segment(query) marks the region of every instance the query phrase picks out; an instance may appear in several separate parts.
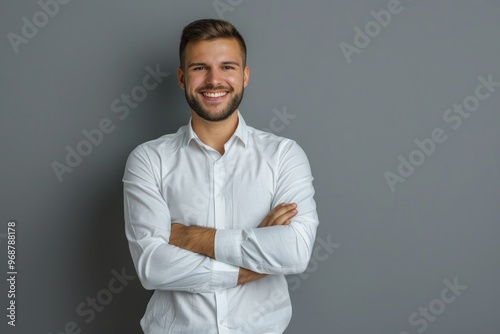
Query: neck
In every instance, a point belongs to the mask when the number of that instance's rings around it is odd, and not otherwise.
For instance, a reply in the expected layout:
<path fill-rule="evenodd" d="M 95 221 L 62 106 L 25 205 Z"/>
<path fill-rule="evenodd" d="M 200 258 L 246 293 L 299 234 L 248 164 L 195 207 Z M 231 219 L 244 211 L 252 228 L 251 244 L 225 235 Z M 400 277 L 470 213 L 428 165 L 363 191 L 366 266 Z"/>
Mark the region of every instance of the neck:
<path fill-rule="evenodd" d="M 215 122 L 208 121 L 202 118 L 192 111 L 192 117 L 191 124 L 194 131 L 202 142 L 216 150 L 222 155 L 224 154 L 224 145 L 234 133 L 238 125 L 238 112 L 236 111 L 229 117 L 223 121 Z"/>

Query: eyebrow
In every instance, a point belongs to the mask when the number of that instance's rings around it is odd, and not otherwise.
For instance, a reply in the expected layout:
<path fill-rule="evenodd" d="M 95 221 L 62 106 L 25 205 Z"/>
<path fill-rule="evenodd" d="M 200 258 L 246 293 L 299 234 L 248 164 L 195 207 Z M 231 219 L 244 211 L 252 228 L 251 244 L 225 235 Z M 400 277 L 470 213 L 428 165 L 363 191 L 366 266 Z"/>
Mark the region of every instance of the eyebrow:
<path fill-rule="evenodd" d="M 221 63 L 224 65 L 232 65 L 241 66 L 240 63 L 239 63 L 235 61 L 225 61 Z"/>
<path fill-rule="evenodd" d="M 204 63 L 192 63 L 188 65 L 188 67 L 203 66 L 207 65 Z"/>
<path fill-rule="evenodd" d="M 190 63 L 188 66 L 188 68 L 199 66 L 207 66 L 207 64 L 202 62 L 197 62 L 193 63 Z M 225 65 L 230 65 L 241 66 L 240 63 L 239 63 L 235 61 L 223 61 L 222 64 Z"/>

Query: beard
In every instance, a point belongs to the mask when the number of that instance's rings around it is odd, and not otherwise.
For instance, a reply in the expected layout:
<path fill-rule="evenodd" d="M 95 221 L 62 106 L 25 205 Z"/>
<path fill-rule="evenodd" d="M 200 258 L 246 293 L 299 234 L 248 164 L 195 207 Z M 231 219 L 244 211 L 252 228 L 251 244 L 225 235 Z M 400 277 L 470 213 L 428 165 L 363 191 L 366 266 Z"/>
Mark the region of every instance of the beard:
<path fill-rule="evenodd" d="M 188 89 L 185 89 L 185 96 L 188 104 L 191 108 L 199 116 L 203 119 L 208 121 L 215 122 L 223 121 L 233 114 L 237 109 L 242 100 L 244 93 L 244 88 L 242 88 L 241 93 L 234 95 L 230 100 L 226 107 L 221 107 L 215 114 L 210 112 L 202 106 L 201 98 L 196 95 L 188 95 Z M 225 89 L 222 87 L 205 86 L 199 90 L 208 89 L 216 90 L 219 89 Z"/>

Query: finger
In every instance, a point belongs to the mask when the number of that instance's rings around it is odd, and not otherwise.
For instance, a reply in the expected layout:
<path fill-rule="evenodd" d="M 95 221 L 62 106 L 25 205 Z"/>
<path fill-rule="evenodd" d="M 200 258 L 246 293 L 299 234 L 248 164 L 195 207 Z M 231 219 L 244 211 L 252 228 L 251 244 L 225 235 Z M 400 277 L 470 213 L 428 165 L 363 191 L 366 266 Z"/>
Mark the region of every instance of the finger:
<path fill-rule="evenodd" d="M 275 219 L 271 225 L 282 225 L 287 224 L 287 223 L 291 218 L 297 214 L 297 210 L 296 209 L 292 209 L 292 210 L 286 212 L 280 216 Z"/>
<path fill-rule="evenodd" d="M 259 227 L 263 227 L 272 226 L 276 224 L 275 222 L 278 217 L 282 216 L 287 213 L 296 208 L 296 204 L 294 203 L 286 204 L 288 203 L 281 203 L 276 206 L 276 207 L 272 209 L 262 222 L 257 226 Z M 292 214 L 292 217 L 295 213 L 296 215 L 296 212 Z"/>
<path fill-rule="evenodd" d="M 277 206 L 273 209 L 271 211 L 269 214 L 270 218 L 275 218 L 282 215 L 283 214 L 288 211 L 292 210 L 296 208 L 296 204 L 294 203 L 290 203 L 288 204 L 281 204 Z"/>
<path fill-rule="evenodd" d="M 297 214 L 297 210 L 295 209 L 291 209 L 291 210 L 284 212 L 282 215 L 278 216 L 274 216 L 268 220 L 266 221 L 265 226 L 286 225 L 290 224 L 290 218 L 291 218 Z"/>
<path fill-rule="evenodd" d="M 283 202 L 278 204 L 275 207 L 270 210 L 270 213 L 275 211 L 279 209 L 288 205 L 288 203 Z"/>
<path fill-rule="evenodd" d="M 277 219 L 279 217 L 291 211 L 295 210 L 296 206 L 296 204 L 295 203 L 291 203 L 289 204 L 281 205 L 276 207 L 272 210 L 268 216 L 269 219 L 271 223 Z"/>
<path fill-rule="evenodd" d="M 278 209 L 279 209 L 285 206 L 287 204 L 285 203 L 280 203 L 268 213 L 264 219 L 258 226 L 259 227 L 265 227 L 270 226 L 270 225 L 274 219 Z"/>

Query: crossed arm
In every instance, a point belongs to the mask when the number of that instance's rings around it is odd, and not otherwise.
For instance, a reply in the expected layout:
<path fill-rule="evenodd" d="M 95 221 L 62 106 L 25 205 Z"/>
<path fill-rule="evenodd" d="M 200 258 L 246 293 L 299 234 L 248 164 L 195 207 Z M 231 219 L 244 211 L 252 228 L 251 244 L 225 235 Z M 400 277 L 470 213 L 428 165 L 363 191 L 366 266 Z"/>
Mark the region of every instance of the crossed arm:
<path fill-rule="evenodd" d="M 216 230 L 211 228 L 192 226 L 185 226 L 174 222 L 171 226 L 171 231 L 169 243 L 180 248 L 215 259 L 215 252 L 214 245 Z M 258 226 L 258 228 L 262 228 L 272 226 L 288 225 L 291 218 L 297 214 L 296 203 L 287 204 L 281 203 L 270 211 L 270 212 Z M 237 284 L 239 285 L 260 279 L 268 275 L 259 273 L 240 267 L 239 271 Z"/>
<path fill-rule="evenodd" d="M 273 208 L 265 218 L 256 228 L 234 229 L 214 229 L 182 225 L 173 220 L 167 203 L 161 192 L 159 185 L 160 176 L 156 166 L 162 166 L 161 155 L 139 147 L 130 154 L 123 179 L 124 186 L 125 230 L 136 271 L 141 282 L 146 289 L 180 291 L 188 291 L 193 293 L 212 292 L 257 280 L 270 274 L 285 275 L 303 272 L 308 264 L 314 242 L 318 220 L 313 194 L 312 178 L 308 162 L 304 152 L 295 143 L 282 148 L 282 157 L 276 171 L 277 176 L 272 206 Z M 297 203 L 296 207 L 292 204 L 281 205 L 276 203 Z"/>

